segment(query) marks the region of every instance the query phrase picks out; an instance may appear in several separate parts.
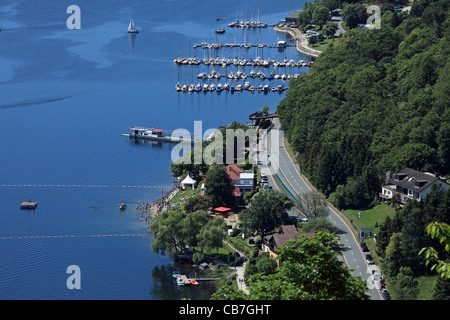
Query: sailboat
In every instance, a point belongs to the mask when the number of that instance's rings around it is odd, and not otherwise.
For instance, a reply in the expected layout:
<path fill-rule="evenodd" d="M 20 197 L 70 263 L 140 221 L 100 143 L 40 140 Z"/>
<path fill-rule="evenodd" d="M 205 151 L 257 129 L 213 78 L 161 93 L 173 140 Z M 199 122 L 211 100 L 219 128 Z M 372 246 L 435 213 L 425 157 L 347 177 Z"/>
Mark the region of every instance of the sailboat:
<path fill-rule="evenodd" d="M 133 19 L 131 18 L 128 29 L 129 34 L 130 33 L 138 33 L 140 32 L 136 29 L 135 24 Z"/>

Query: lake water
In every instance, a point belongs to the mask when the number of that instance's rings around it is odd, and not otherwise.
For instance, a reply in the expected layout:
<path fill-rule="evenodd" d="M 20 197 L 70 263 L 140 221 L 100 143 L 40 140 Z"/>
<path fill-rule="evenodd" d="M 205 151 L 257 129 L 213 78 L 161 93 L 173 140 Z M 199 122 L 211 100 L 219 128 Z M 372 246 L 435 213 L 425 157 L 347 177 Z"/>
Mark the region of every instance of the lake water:
<path fill-rule="evenodd" d="M 185 298 L 208 299 L 215 288 L 212 284 L 179 289 L 171 276 L 172 270 L 178 267 L 169 256 L 156 254 L 150 248 L 152 238 L 134 206 L 139 201 L 153 202 L 173 184 L 170 168 L 172 144 L 135 143 L 120 135 L 133 125 L 169 129 L 184 128 L 192 132 L 196 120 L 202 121 L 204 131 L 235 121 L 247 122 L 248 115 L 268 105 L 272 112 L 286 93 L 178 93 L 174 87 L 177 82 L 197 83 L 196 74 L 210 70 L 204 66 L 178 66 L 172 61 L 180 56 L 212 56 L 284 59 L 307 60 L 292 47 L 281 52 L 276 49 L 227 49 L 212 51 L 192 48 L 193 44 L 202 42 L 273 43 L 288 38 L 269 27 L 265 29 L 245 29 L 227 28 L 227 24 L 238 19 L 256 18 L 259 12 L 261 21 L 272 23 L 281 20 L 291 11 L 300 9 L 304 2 L 278 1 L 207 1 L 138 1 L 49 1 L 16 0 L 0 4 L 0 202 L 0 299 L 134 299 L 169 300 Z M 81 30 L 69 30 L 66 26 L 67 6 L 77 4 L 81 10 Z M 66 268 L 75 264 L 81 269 L 81 290 L 68 290 Z M 39 201 L 36 211 L 19 210 L 19 204 L 29 198 Z M 127 34 L 128 21 L 133 17 L 140 32 L 134 39 Z M 121 213 L 118 206 L 123 201 L 131 205 Z M 225 27 L 226 33 L 216 36 L 213 31 Z M 257 85 L 261 80 L 247 80 Z M 231 66 L 227 72 L 238 70 Z M 216 71 L 226 73 L 219 66 Z M 243 70 L 249 74 L 250 66 Z M 295 68 L 295 73 L 305 70 Z"/>

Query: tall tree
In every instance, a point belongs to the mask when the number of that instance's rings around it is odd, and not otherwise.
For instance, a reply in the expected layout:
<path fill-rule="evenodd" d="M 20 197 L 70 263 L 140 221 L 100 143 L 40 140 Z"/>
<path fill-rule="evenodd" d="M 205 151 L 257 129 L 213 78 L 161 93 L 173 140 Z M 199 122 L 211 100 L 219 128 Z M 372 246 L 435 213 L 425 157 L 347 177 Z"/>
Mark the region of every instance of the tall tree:
<path fill-rule="evenodd" d="M 302 204 L 301 210 L 303 211 L 305 215 L 311 218 L 326 218 L 329 214 L 325 196 L 317 191 L 312 190 L 303 193 L 298 196 L 299 200 Z"/>
<path fill-rule="evenodd" d="M 342 18 L 348 27 L 353 28 L 357 27 L 358 24 L 363 23 L 365 24 L 367 19 L 367 15 L 366 10 L 362 5 L 358 3 L 359 4 L 349 4 L 345 5 L 343 10 L 342 13 Z"/>
<path fill-rule="evenodd" d="M 209 197 L 211 201 L 211 205 L 214 207 L 223 206 L 229 206 L 233 205 L 234 199 L 233 194 L 234 190 L 234 186 L 232 181 L 226 171 L 226 166 L 218 164 L 214 164 L 210 166 L 210 167 L 205 177 L 205 195 Z"/>
<path fill-rule="evenodd" d="M 314 9 L 312 16 L 312 21 L 310 21 L 314 24 L 321 26 L 325 25 L 328 19 L 329 10 L 325 6 L 319 5 Z"/>
<path fill-rule="evenodd" d="M 293 206 L 292 201 L 282 192 L 275 190 L 261 190 L 253 199 L 250 207 L 243 212 L 241 219 L 244 229 L 250 232 L 256 232 L 262 236 L 271 231 L 282 224 L 283 220 L 283 214 Z"/>

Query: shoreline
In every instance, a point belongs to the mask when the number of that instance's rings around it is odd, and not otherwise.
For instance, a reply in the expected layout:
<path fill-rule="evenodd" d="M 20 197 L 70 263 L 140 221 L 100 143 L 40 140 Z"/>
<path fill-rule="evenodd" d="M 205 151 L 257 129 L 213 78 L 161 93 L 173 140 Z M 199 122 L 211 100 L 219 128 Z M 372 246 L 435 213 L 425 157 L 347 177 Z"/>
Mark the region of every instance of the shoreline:
<path fill-rule="evenodd" d="M 275 31 L 285 33 L 289 33 L 293 38 L 296 42 L 296 49 L 300 52 L 311 57 L 317 58 L 321 53 L 322 52 L 308 47 L 307 44 L 307 39 L 306 37 L 300 30 L 292 28 L 282 27 L 275 26 L 274 29 Z"/>

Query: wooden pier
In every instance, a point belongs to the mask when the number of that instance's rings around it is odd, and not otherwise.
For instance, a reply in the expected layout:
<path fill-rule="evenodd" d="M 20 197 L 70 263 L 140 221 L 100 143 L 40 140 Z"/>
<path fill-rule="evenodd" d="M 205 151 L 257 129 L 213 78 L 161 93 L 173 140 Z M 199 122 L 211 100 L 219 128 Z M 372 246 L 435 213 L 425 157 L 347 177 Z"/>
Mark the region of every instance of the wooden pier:
<path fill-rule="evenodd" d="M 220 278 L 189 278 L 185 275 L 180 275 L 180 276 L 183 281 L 185 285 L 190 285 L 191 283 L 190 279 L 197 281 L 213 281 L 220 280 Z"/>

